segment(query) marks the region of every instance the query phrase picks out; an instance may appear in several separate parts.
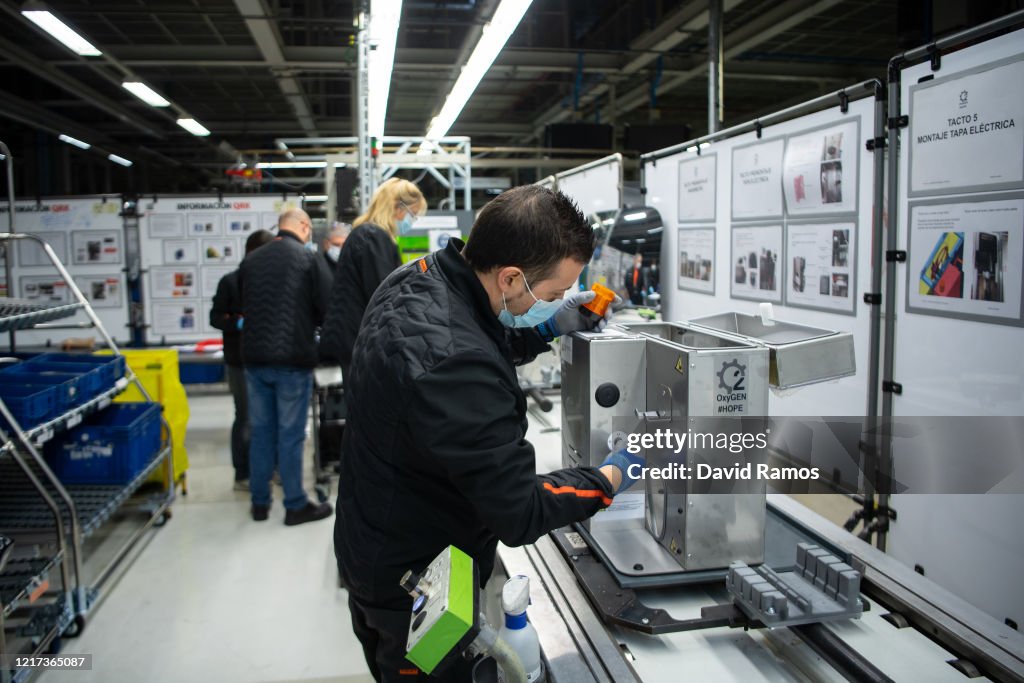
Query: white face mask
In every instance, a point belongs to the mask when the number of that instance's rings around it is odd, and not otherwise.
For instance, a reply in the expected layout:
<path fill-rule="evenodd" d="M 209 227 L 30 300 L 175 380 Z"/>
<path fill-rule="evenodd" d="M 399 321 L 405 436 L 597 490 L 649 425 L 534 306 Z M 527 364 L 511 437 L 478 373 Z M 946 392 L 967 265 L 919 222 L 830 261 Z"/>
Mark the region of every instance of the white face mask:
<path fill-rule="evenodd" d="M 340 256 L 341 247 L 337 245 L 332 245 L 326 249 L 326 254 L 332 261 L 337 262 Z"/>

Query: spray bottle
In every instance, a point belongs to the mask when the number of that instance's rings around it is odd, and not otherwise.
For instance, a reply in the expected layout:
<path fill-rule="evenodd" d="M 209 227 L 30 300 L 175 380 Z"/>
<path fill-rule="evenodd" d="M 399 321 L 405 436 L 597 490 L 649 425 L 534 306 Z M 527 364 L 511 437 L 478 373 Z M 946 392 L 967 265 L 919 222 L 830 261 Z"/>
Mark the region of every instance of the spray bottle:
<path fill-rule="evenodd" d="M 529 577 L 521 575 L 509 579 L 505 584 L 502 591 L 502 606 L 505 613 L 505 622 L 499 632 L 499 638 L 509 645 L 518 656 L 526 673 L 528 683 L 537 683 L 543 680 L 543 668 L 538 637 L 534 627 L 528 622 L 526 612 L 530 601 L 529 594 Z"/>

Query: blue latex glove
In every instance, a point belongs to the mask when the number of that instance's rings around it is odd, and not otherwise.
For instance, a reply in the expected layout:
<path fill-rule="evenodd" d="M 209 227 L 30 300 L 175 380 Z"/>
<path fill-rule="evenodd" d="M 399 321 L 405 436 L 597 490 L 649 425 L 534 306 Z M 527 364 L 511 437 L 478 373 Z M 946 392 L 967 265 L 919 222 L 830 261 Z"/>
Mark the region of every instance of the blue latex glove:
<path fill-rule="evenodd" d="M 242 330 L 244 325 L 244 318 L 241 317 L 237 320 L 236 325 L 236 329 L 238 330 Z"/>
<path fill-rule="evenodd" d="M 589 312 L 585 314 L 580 308 L 584 304 L 588 303 L 595 298 L 596 292 L 589 290 L 572 292 L 564 297 L 562 305 L 552 317 L 537 328 L 543 337 L 548 341 L 556 337 L 577 331 L 602 330 L 608 323 L 612 316 L 612 306 L 609 306 L 604 316 L 596 320 Z M 621 298 L 616 295 L 615 304 L 621 303 Z"/>
<path fill-rule="evenodd" d="M 613 495 L 617 495 L 629 487 L 636 481 L 642 478 L 642 468 L 646 465 L 646 461 L 641 455 L 629 453 L 626 449 L 621 449 L 610 454 L 598 467 L 599 468 L 609 465 L 618 468 L 621 473 L 620 485 Z M 630 467 L 635 464 L 639 467 Z"/>

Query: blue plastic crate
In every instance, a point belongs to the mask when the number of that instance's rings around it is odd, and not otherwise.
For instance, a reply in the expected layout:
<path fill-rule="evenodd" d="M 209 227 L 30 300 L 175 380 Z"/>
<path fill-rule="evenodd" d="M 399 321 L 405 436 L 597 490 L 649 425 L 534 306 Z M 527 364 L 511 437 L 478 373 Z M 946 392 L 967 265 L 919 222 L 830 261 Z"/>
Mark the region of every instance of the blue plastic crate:
<path fill-rule="evenodd" d="M 146 467 L 159 450 L 161 441 L 160 405 L 155 403 L 115 403 L 104 410 L 89 417 L 80 425 L 71 430 L 61 439 L 48 443 L 46 447 L 47 457 L 55 473 L 62 482 L 72 484 L 117 485 L 127 483 Z"/>
<path fill-rule="evenodd" d="M 71 364 L 96 369 L 101 391 L 114 385 L 116 381 L 124 376 L 126 372 L 126 361 L 123 356 L 115 355 L 93 355 L 81 353 L 45 353 L 34 357 L 28 360 L 28 364 L 48 363 Z"/>
<path fill-rule="evenodd" d="M 81 374 L 74 372 L 69 373 L 52 370 L 39 366 L 30 366 L 26 362 L 0 369 L 0 382 L 37 386 L 51 386 L 55 388 L 56 411 L 62 412 L 79 405 L 89 398 L 88 393 L 81 390 Z"/>
<path fill-rule="evenodd" d="M 0 382 L 0 397 L 23 430 L 27 430 L 55 416 L 56 410 L 56 388 L 52 386 L 40 385 L 13 384 Z M 4 418 L 0 417 L 0 425 L 6 430 L 10 426 Z"/>
<path fill-rule="evenodd" d="M 76 399 L 79 404 L 101 392 L 104 387 L 103 379 L 97 366 L 85 364 L 27 361 L 20 366 L 23 372 L 29 373 L 38 372 L 45 373 L 49 372 L 76 375 L 78 379 L 77 385 L 79 394 Z"/>

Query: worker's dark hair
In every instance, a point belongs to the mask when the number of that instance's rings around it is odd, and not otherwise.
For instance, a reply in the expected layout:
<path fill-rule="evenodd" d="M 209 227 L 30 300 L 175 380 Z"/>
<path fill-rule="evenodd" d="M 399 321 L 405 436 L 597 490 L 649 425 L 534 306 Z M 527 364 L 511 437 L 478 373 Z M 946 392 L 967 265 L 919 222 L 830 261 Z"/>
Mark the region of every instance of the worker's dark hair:
<path fill-rule="evenodd" d="M 501 194 L 482 208 L 472 228 L 462 254 L 477 272 L 487 272 L 499 267 L 516 266 L 523 270 L 528 281 L 535 282 L 547 278 L 564 258 L 570 258 L 582 264 L 589 263 L 595 248 L 595 237 L 591 227 L 574 202 L 565 195 L 539 186 L 532 185 L 513 188 Z"/>
<path fill-rule="evenodd" d="M 264 245 L 273 240 L 275 236 L 272 232 L 264 229 L 260 229 L 252 233 L 247 239 L 245 245 L 245 254 L 247 255 Z"/>

